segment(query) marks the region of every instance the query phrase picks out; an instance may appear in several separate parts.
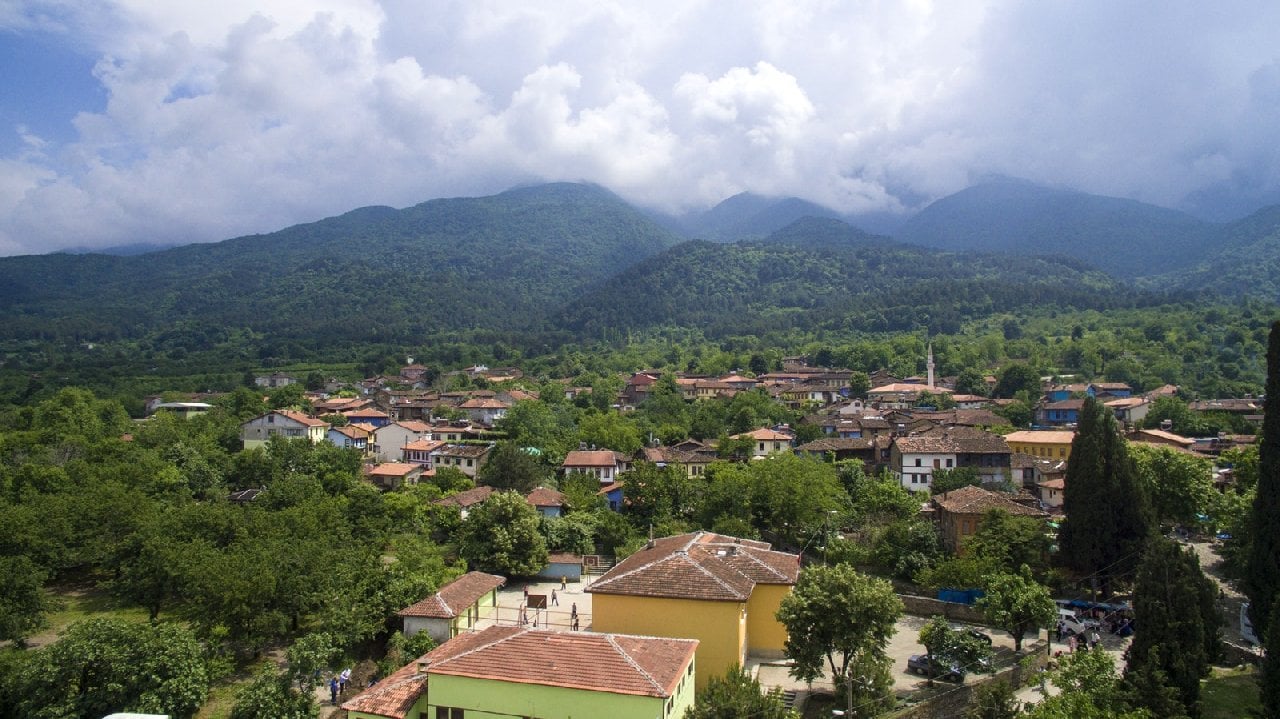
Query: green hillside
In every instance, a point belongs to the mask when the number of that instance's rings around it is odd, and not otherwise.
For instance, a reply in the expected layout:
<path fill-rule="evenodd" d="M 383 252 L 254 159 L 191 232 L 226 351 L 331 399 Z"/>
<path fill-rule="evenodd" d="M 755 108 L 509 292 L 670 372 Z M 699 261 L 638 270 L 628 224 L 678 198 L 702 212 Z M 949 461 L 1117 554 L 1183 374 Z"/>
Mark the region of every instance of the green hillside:
<path fill-rule="evenodd" d="M 141 336 L 177 326 L 193 336 L 189 340 L 197 350 L 235 327 L 313 346 L 331 342 L 409 340 L 437 332 L 482 327 L 501 330 L 537 324 L 550 308 L 563 306 L 590 285 L 676 243 L 679 238 L 662 229 L 608 191 L 588 185 L 558 184 L 512 190 L 492 197 L 435 200 L 402 210 L 374 206 L 266 235 L 243 237 L 215 244 L 191 245 L 141 256 L 51 255 L 0 259 L 0 307 L 8 318 L 0 330 L 0 339 L 72 339 L 89 341 Z"/>
<path fill-rule="evenodd" d="M 1125 279 L 1158 274 L 1191 267 L 1202 258 L 1206 243 L 1219 227 L 1179 212 L 1131 200 L 1046 188 L 1015 180 L 998 180 L 977 185 L 936 201 L 908 221 L 894 236 L 903 241 L 954 251 L 965 250 L 1027 254 L 1049 254 L 1070 256 Z"/>
<path fill-rule="evenodd" d="M 1273 302 L 1280 301 L 1280 206 L 1271 206 L 1221 228 L 1205 247 L 1205 257 L 1191 269 L 1145 280 L 1144 284 L 1155 287 L 1164 286 L 1176 287 L 1191 291 L 1201 291 L 1226 297 L 1252 296 Z"/>
<path fill-rule="evenodd" d="M 605 283 L 554 319 L 552 324 L 592 337 L 610 330 L 674 326 L 700 327 L 707 335 L 758 334 L 794 327 L 864 331 L 902 330 L 928 325 L 933 332 L 954 332 L 964 320 L 1024 307 L 1049 306 L 1101 309 L 1145 301 L 1104 274 L 1073 260 L 944 252 L 897 243 L 887 238 L 868 235 L 837 220 L 806 217 L 762 241 L 726 245 L 692 240 L 631 268 L 624 281 Z"/>

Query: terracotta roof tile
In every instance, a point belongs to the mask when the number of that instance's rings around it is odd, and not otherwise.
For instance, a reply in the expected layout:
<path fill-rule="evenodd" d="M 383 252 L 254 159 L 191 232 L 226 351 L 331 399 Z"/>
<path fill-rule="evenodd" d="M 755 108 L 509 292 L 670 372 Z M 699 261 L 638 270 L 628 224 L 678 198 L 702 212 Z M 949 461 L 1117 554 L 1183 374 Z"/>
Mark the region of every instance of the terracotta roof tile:
<path fill-rule="evenodd" d="M 1013 515 L 1044 517 L 1045 513 L 1014 501 L 1001 493 L 994 492 L 975 486 L 967 486 L 932 497 L 932 501 L 934 505 L 948 512 L 960 514 L 982 514 L 991 509 L 1002 509 Z"/>
<path fill-rule="evenodd" d="M 581 632 L 561 632 L 510 626 L 493 626 L 479 632 L 457 636 L 421 658 L 428 676 L 446 675 L 622 694 L 667 698 L 673 695 L 699 643 L 691 639 L 676 639 Z"/>
<path fill-rule="evenodd" d="M 399 611 L 398 615 L 403 617 L 454 618 L 490 591 L 505 584 L 505 577 L 474 571 L 466 574 L 441 588 L 437 593 Z"/>
<path fill-rule="evenodd" d="M 525 496 L 528 503 L 536 507 L 560 507 L 565 505 L 565 496 L 561 493 L 555 490 L 544 487 L 538 487 Z"/>
<path fill-rule="evenodd" d="M 292 410 L 276 410 L 274 413 L 285 417 L 309 427 L 322 426 L 328 426 L 328 423 L 312 417 L 300 412 Z"/>
<path fill-rule="evenodd" d="M 730 438 L 735 439 L 741 439 L 748 438 L 759 441 L 789 441 L 794 439 L 793 435 L 781 432 L 768 428 L 762 428 L 734 435 Z"/>
<path fill-rule="evenodd" d="M 486 486 L 480 486 L 453 494 L 435 501 L 435 504 L 446 506 L 457 506 L 463 508 L 471 507 L 484 501 L 495 492 L 494 487 Z"/>
<path fill-rule="evenodd" d="M 412 708 L 426 687 L 427 675 L 419 672 L 416 663 L 410 663 L 388 676 L 342 705 L 342 709 L 351 712 L 359 712 L 394 719 L 404 719 Z"/>
<path fill-rule="evenodd" d="M 590 467 L 615 466 L 619 460 L 617 453 L 611 450 L 574 450 L 567 453 L 562 466 L 567 467 Z"/>
<path fill-rule="evenodd" d="M 387 476 L 398 477 L 403 476 L 413 471 L 421 469 L 421 465 L 409 463 L 397 463 L 389 462 L 376 465 L 369 469 L 368 474 L 372 476 Z"/>
<path fill-rule="evenodd" d="M 800 565 L 796 555 L 769 550 L 769 544 L 703 532 L 697 532 L 659 539 L 622 561 L 599 578 L 586 590 L 593 593 L 727 601 L 747 601 L 755 584 L 794 584 Z"/>
<path fill-rule="evenodd" d="M 964 454 L 1006 454 L 1010 452 L 1007 442 L 1003 437 L 984 431 L 962 426 L 934 428 L 915 435 L 897 438 L 896 443 L 900 452 L 907 453 L 948 453 L 952 452 Z"/>
<path fill-rule="evenodd" d="M 1071 444 L 1075 435 L 1075 431 L 1043 430 L 1024 430 L 1010 433 L 1004 437 L 1006 442 L 1015 443 L 1050 444 Z"/>

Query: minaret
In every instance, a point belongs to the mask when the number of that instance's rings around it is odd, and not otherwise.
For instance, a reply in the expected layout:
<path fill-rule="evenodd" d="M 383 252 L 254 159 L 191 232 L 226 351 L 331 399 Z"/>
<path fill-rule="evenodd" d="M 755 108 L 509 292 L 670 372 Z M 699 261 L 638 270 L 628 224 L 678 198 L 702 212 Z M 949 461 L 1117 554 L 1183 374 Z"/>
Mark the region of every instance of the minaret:
<path fill-rule="evenodd" d="M 935 367 L 931 341 L 928 345 L 927 366 L 927 385 L 929 388 L 933 388 L 935 383 Z"/>

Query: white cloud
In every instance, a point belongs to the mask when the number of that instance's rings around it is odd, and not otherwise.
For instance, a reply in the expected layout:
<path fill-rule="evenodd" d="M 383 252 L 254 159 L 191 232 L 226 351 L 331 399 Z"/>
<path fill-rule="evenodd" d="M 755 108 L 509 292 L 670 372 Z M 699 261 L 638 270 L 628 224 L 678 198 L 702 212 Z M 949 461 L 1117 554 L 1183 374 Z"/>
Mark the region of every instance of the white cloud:
<path fill-rule="evenodd" d="M 355 0 L 184 2 L 0 2 L 0 30 L 53 33 L 99 58 L 96 73 L 108 97 L 105 110 L 77 115 L 75 142 L 51 143 L 25 127 L 19 154 L 0 160 L 0 254 L 147 240 L 202 241 L 273 229 L 375 203 L 405 205 L 438 196 L 488 193 L 528 180 L 583 180 L 603 183 L 635 202 L 675 209 L 709 205 L 737 191 L 797 195 L 841 209 L 903 211 L 966 186 L 977 175 L 999 173 L 1167 204 L 1208 202 L 1215 192 L 1267 199 L 1280 191 L 1280 61 L 1270 31 L 1280 20 L 1280 6 L 1258 2 L 1250 9 L 1152 3 L 874 2 L 827 0 L 766 0 L 746 5 L 715 0 L 634 2 L 575 0 L 550 5 L 477 0 Z"/>

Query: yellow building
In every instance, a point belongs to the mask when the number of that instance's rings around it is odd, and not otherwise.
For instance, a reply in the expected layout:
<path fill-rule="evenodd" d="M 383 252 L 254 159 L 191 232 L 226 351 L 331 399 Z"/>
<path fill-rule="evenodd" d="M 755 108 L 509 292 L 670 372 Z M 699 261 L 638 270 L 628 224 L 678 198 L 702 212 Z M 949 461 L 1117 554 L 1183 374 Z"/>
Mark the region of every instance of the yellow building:
<path fill-rule="evenodd" d="M 592 627 L 593 631 L 698 639 L 696 685 L 701 689 L 711 677 L 723 675 L 731 665 L 745 665 L 746 656 L 782 657 L 786 638 L 785 627 L 775 618 L 781 602 L 796 582 L 799 566 L 797 555 L 773 551 L 767 543 L 702 532 L 657 539 L 611 569 L 587 589 L 593 596 Z"/>
<path fill-rule="evenodd" d="M 1065 460 L 1069 458 L 1071 451 L 1071 445 L 1075 435 L 1075 431 L 1055 430 L 1034 430 L 1030 431 L 1015 431 L 1003 437 L 1012 452 L 1026 454 L 1040 459 L 1053 460 Z"/>

